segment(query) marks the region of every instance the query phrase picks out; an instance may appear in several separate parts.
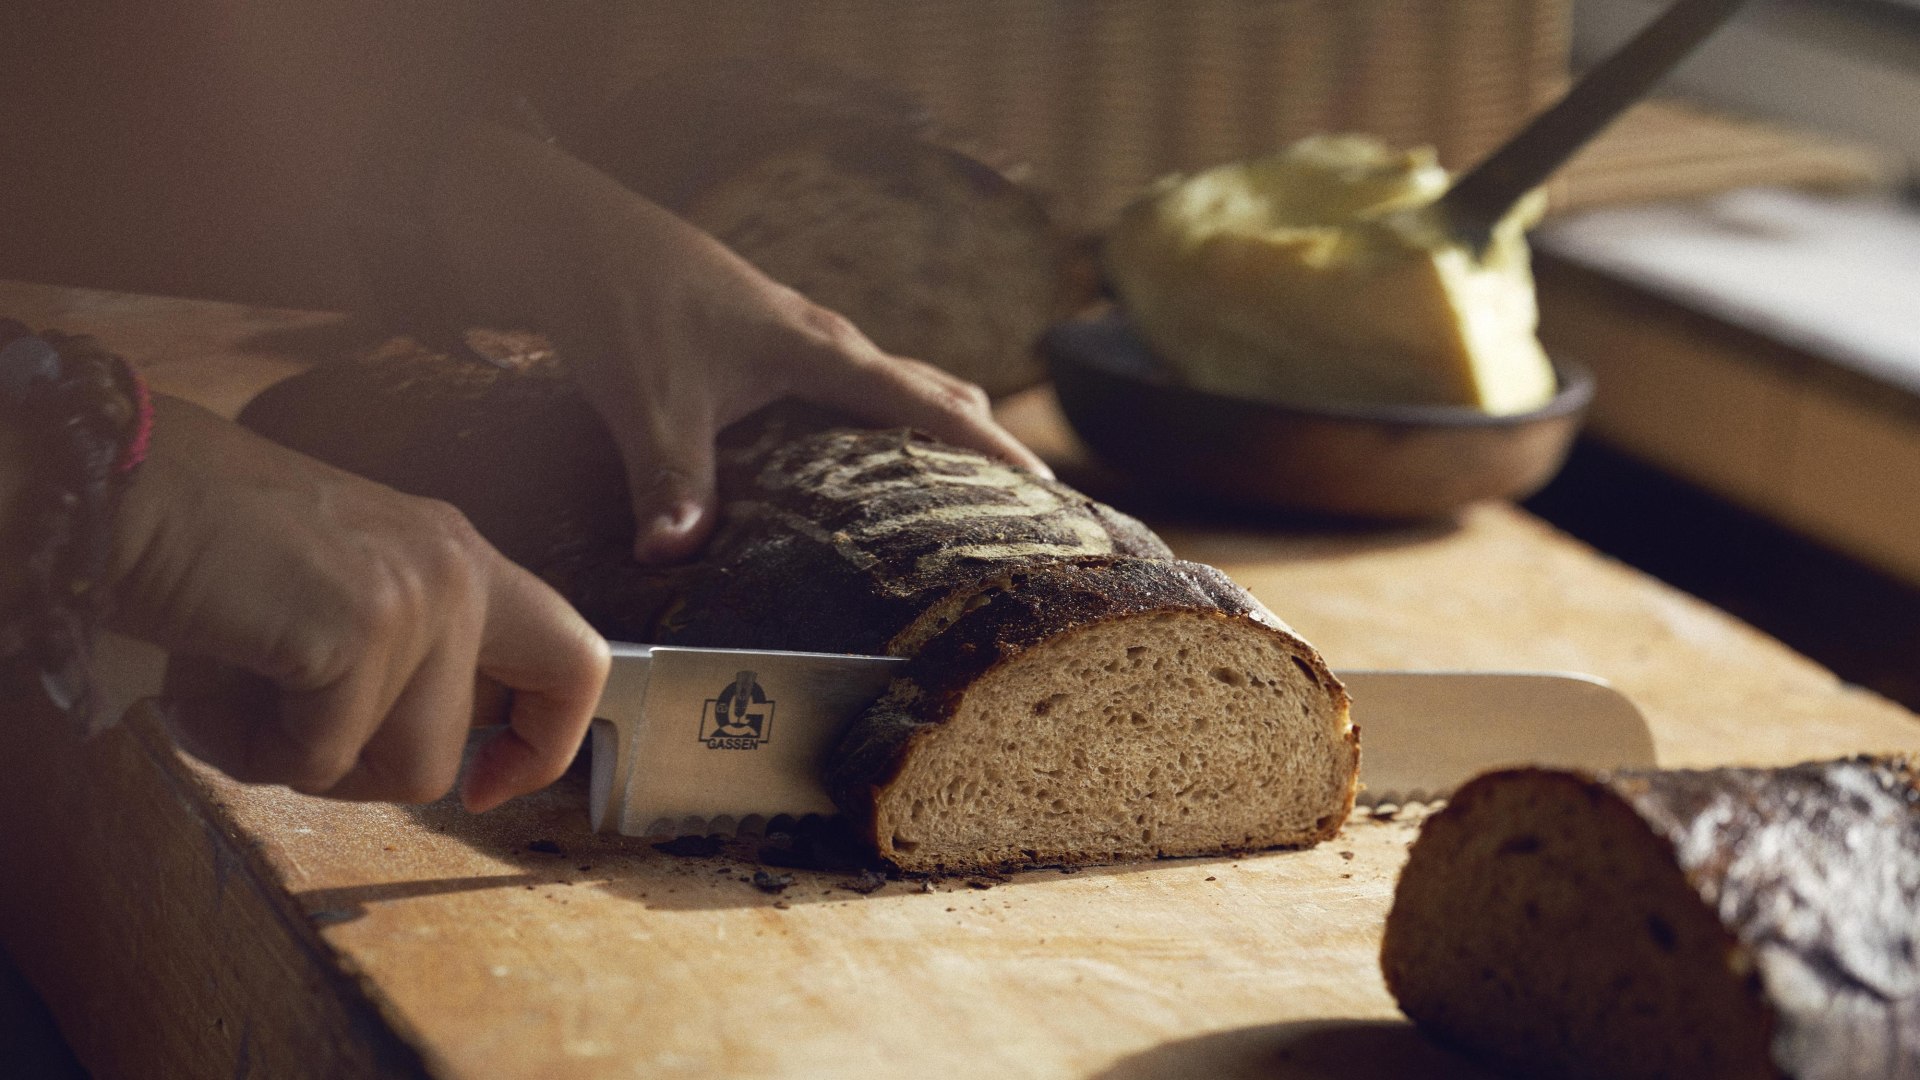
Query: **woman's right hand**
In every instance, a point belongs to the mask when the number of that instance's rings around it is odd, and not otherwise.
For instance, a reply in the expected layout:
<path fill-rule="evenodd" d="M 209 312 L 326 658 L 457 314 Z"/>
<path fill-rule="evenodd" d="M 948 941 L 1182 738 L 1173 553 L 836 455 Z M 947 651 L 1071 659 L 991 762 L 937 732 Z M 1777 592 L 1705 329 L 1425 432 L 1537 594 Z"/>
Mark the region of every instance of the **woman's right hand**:
<path fill-rule="evenodd" d="M 305 793 L 348 799 L 423 802 L 443 796 L 456 781 L 475 706 L 476 682 L 495 682 L 512 691 L 508 725 L 476 752 L 462 788 L 463 801 L 475 813 L 543 787 L 564 773 L 586 730 L 608 671 L 607 645 L 558 594 L 483 541 L 458 511 L 443 503 L 404 495 L 273 444 L 184 401 L 160 397 L 150 453 L 126 491 L 118 518 L 109 625 L 174 652 L 167 693 L 176 737 L 192 753 L 241 781 L 283 783 Z"/>

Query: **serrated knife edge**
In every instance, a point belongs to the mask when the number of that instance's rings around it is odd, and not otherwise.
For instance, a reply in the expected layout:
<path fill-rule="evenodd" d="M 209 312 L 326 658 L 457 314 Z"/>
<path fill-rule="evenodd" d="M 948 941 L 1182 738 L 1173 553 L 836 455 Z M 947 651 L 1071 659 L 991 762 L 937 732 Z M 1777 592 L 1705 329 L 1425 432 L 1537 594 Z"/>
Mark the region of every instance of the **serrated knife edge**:
<path fill-rule="evenodd" d="M 739 822 L 835 811 L 818 780 L 826 754 L 846 722 L 882 691 L 898 658 L 621 645 L 615 663 L 644 666 L 660 662 L 662 674 L 626 683 L 673 700 L 657 702 L 660 717 L 647 702 L 616 702 L 601 711 L 621 714 L 594 726 L 594 827 L 614 827 L 631 835 L 655 835 L 662 823 L 680 831 L 700 822 Z M 1354 718 L 1363 735 L 1361 806 L 1425 800 L 1444 794 L 1479 772 L 1504 765 L 1535 764 L 1599 769 L 1654 764 L 1652 741 L 1637 707 L 1601 678 L 1572 672 L 1398 671 L 1348 670 L 1337 672 L 1356 700 Z M 746 666 L 826 673 L 812 695 L 774 692 L 760 718 L 777 737 L 727 750 L 691 737 L 690 717 L 700 715 L 704 724 L 729 686 L 777 686 L 783 675 L 761 676 Z M 727 766 L 761 786 L 757 808 L 743 800 L 724 805 Z M 818 706 L 816 720 L 794 716 L 793 705 Z M 639 765 L 643 744 L 654 746 L 656 760 Z M 820 693 L 832 693 L 831 703 L 811 700 Z"/>

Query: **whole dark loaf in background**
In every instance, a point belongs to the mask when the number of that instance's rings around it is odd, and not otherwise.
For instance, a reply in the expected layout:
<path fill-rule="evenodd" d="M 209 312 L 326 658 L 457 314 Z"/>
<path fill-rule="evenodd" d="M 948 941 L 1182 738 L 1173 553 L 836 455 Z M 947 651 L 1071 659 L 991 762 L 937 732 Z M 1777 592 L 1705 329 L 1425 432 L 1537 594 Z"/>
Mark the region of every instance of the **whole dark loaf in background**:
<path fill-rule="evenodd" d="M 860 78 L 816 61 L 733 58 L 712 64 L 685 65 L 634 74 L 618 92 L 559 134 L 569 150 L 639 193 L 677 212 L 703 193 L 772 154 L 795 147 L 862 137 L 941 141 L 944 135 L 931 111 L 909 93 L 877 80 Z M 984 152 L 977 145 L 943 143 L 971 156 Z"/>
<path fill-rule="evenodd" d="M 1912 1080 L 1920 1076 L 1920 766 L 1912 757 L 1864 757 L 1774 769 L 1635 771 L 1598 776 L 1546 769 L 1505 770 L 1475 779 L 1425 824 L 1403 873 L 1387 923 L 1381 959 L 1387 982 L 1405 1012 L 1428 1034 L 1525 1075 L 1616 1080 L 1657 1077 L 1708 1080 Z"/>
<path fill-rule="evenodd" d="M 939 365 L 999 396 L 1039 382 L 1044 370 L 1035 347 L 1046 326 L 1088 298 L 1089 266 L 1080 247 L 1055 227 L 1038 194 L 1016 179 L 1020 171 L 977 142 L 941 126 L 928 110 L 902 91 L 816 63 L 740 61 L 655 72 L 637 81 L 566 142 L 583 159 L 712 233 L 768 275 L 848 317 L 884 350 Z"/>
<path fill-rule="evenodd" d="M 242 412 L 243 423 L 291 447 L 408 492 L 453 502 L 501 551 L 554 584 L 608 637 L 654 643 L 873 653 L 914 657 L 886 698 L 851 725 L 828 778 L 836 800 L 894 865 L 918 872 L 1091 862 L 1311 844 L 1334 834 L 1352 807 L 1359 754 L 1344 691 L 1318 655 L 1251 596 L 1213 569 L 1179 561 L 1140 523 L 1053 481 L 910 431 L 836 427 L 823 415 L 779 409 L 738 424 L 721 439 L 721 526 L 698 563 L 660 571 L 633 564 L 625 478 L 612 441 L 549 354 L 522 350 L 500 366 L 456 359 L 399 340 L 369 356 L 320 367 L 269 388 Z"/>

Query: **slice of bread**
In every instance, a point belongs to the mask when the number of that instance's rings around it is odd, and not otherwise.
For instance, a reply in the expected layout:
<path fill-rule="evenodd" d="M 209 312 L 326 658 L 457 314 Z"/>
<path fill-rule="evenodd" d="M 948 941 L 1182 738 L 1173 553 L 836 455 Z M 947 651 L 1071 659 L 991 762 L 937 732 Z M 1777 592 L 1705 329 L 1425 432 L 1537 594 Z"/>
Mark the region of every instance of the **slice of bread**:
<path fill-rule="evenodd" d="M 1332 836 L 1351 811 L 1359 752 L 1345 692 L 1314 650 L 1217 569 L 1184 561 L 1119 559 L 1048 563 L 1007 575 L 965 593 L 960 616 L 914 652 L 915 660 L 883 699 L 852 725 L 828 774 L 830 790 L 884 859 L 908 872 L 997 870 L 1019 866 L 1108 862 L 1310 845 Z"/>
<path fill-rule="evenodd" d="M 1354 799 L 1358 752 L 1345 692 L 1314 651 L 1250 595 L 1211 568 L 1178 561 L 1144 525 L 1059 483 L 911 431 L 846 429 L 815 413 L 776 409 L 729 430 L 720 446 L 722 523 L 699 562 L 663 571 L 635 565 L 624 474 L 611 440 L 548 354 L 524 350 L 493 365 L 455 359 L 401 342 L 366 357 L 320 367 L 268 389 L 245 410 L 243 421 L 285 444 L 393 486 L 460 506 L 484 536 L 555 585 L 607 636 L 650 643 L 901 655 L 915 658 L 884 700 L 854 721 L 828 770 L 829 788 L 883 856 L 905 871 L 975 870 L 1214 853 L 1313 843 L 1338 831 Z"/>
<path fill-rule="evenodd" d="M 1388 985 L 1409 1017 L 1436 1038 L 1528 1076 L 1714 1079 L 1920 1077 L 1920 788 L 1913 758 L 1855 758 L 1776 769 L 1626 772 L 1603 776 L 1539 769 L 1509 770 L 1477 778 L 1426 823 L 1409 856 L 1387 924 L 1381 960 Z"/>

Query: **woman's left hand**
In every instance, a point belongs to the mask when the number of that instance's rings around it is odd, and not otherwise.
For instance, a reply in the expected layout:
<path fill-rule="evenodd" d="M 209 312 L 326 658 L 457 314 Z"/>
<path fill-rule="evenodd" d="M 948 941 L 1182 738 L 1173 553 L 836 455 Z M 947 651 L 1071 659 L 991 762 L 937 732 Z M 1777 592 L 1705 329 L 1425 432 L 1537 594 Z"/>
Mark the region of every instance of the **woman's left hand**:
<path fill-rule="evenodd" d="M 547 143 L 506 129 L 475 123 L 454 140 L 439 182 L 438 227 L 464 303 L 494 320 L 520 320 L 547 330 L 616 439 L 626 464 L 638 527 L 635 556 L 650 563 L 681 560 L 695 553 L 716 523 L 714 438 L 723 427 L 784 396 L 840 409 L 875 424 L 909 426 L 1047 475 L 1046 465 L 995 422 L 980 388 L 921 361 L 885 354 L 844 318 L 765 276 L 712 237 Z"/>

